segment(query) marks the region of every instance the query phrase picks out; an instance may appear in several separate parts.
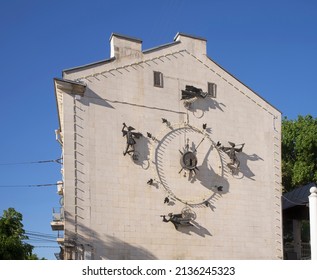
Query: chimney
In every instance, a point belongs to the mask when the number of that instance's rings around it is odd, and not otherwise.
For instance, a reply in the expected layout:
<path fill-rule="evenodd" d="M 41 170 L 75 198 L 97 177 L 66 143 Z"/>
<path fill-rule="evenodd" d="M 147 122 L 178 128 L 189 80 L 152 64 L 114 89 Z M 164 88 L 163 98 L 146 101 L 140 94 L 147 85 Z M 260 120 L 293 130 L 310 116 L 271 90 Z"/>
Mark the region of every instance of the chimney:
<path fill-rule="evenodd" d="M 122 35 L 114 33 L 113 32 L 110 38 L 110 57 L 113 58 L 119 59 L 128 56 L 138 57 L 141 55 L 142 51 L 142 40 L 135 38 Z"/>
<path fill-rule="evenodd" d="M 177 33 L 174 39 L 174 41 L 180 41 L 189 52 L 197 56 L 198 57 L 205 56 L 207 53 L 206 44 L 207 40 L 201 37 L 194 36 L 182 33 Z"/>

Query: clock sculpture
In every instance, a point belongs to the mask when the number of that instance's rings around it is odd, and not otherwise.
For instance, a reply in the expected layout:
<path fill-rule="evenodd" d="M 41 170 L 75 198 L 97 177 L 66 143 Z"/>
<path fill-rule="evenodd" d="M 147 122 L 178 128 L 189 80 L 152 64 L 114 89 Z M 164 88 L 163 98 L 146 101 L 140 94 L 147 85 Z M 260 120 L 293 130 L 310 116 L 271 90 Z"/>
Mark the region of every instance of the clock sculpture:
<path fill-rule="evenodd" d="M 151 140 L 149 147 L 151 165 L 156 176 L 147 181 L 147 185 L 155 185 L 161 187 L 166 191 L 167 195 L 164 200 L 164 204 L 169 204 L 170 200 L 179 201 L 185 205 L 181 213 L 177 214 L 170 213 L 166 215 L 161 215 L 163 222 L 169 222 L 173 223 L 176 229 L 180 226 L 191 226 L 196 217 L 193 207 L 201 205 L 208 207 L 212 206 L 212 201 L 214 197 L 228 190 L 228 183 L 224 175 L 224 166 L 230 169 L 233 175 L 239 172 L 240 162 L 236 154 L 242 151 L 244 144 L 236 145 L 229 141 L 230 148 L 223 146 L 219 141 L 215 142 L 212 138 L 206 123 L 202 124 L 201 128 L 191 125 L 189 121 L 180 123 L 172 123 L 162 117 L 164 128 L 159 135 L 153 135 L 152 132 L 146 132 L 147 138 Z M 144 136 L 139 132 L 134 132 L 134 128 L 123 123 L 122 133 L 126 140 L 126 147 L 123 155 L 129 154 L 136 163 L 140 154 L 135 149 L 136 140 Z M 188 85 L 182 92 L 181 100 L 185 100 L 184 105 L 188 111 L 194 102 L 207 98 L 209 94 L 197 88 Z M 229 155 L 230 162 L 226 164 L 224 158 Z"/>
<path fill-rule="evenodd" d="M 200 204 L 206 204 L 215 194 L 215 190 L 218 191 L 218 187 L 224 183 L 223 172 L 223 164 L 220 153 L 222 152 L 206 130 L 206 124 L 204 124 L 202 130 L 187 123 L 180 123 L 172 124 L 165 120 L 166 128 L 158 138 L 154 140 L 151 154 L 153 166 L 158 178 L 159 182 L 167 192 L 169 196 L 187 205 L 192 206 Z M 148 136 L 153 135 L 148 132 Z"/>

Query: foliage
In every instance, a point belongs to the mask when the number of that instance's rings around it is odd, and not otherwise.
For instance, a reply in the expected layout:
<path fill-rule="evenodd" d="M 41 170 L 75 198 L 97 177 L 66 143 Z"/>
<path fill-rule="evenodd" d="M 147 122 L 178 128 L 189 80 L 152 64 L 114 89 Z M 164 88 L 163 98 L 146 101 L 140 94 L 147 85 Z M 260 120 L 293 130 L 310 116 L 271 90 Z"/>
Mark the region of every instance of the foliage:
<path fill-rule="evenodd" d="M 300 116 L 295 120 L 289 120 L 285 117 L 282 122 L 282 182 L 286 191 L 289 191 L 296 187 L 317 181 L 317 120 L 310 115 L 305 116 Z"/>
<path fill-rule="evenodd" d="M 18 212 L 13 208 L 8 208 L 8 210 L 4 210 L 3 215 L 0 220 L 0 260 L 21 260 L 38 259 L 36 255 L 32 253 L 33 246 L 23 241 L 28 239 L 23 228 L 22 219 L 22 214 Z"/>

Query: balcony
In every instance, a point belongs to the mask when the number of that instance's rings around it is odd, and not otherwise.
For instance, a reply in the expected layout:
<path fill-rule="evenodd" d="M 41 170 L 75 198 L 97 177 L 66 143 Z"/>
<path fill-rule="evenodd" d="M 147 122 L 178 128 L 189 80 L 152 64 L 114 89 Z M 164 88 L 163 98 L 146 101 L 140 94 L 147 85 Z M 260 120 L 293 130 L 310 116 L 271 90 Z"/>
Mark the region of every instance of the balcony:
<path fill-rule="evenodd" d="M 64 211 L 63 207 L 58 207 L 60 208 L 53 208 L 53 220 L 51 222 L 51 227 L 53 231 L 57 231 L 64 230 Z"/>
<path fill-rule="evenodd" d="M 57 181 L 57 193 L 62 196 L 64 195 L 64 193 L 63 182 L 61 181 Z"/>
<path fill-rule="evenodd" d="M 56 240 L 59 245 L 63 245 L 65 240 L 64 237 L 64 231 L 58 231 L 57 235 L 57 239 Z"/>

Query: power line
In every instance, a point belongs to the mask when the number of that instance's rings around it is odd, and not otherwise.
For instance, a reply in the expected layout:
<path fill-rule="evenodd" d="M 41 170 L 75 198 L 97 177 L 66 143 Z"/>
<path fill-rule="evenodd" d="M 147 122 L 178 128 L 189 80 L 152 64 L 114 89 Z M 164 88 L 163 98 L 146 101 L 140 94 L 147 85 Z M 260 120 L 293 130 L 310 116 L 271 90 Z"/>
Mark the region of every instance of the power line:
<path fill-rule="evenodd" d="M 0 163 L 0 166 L 17 165 L 35 164 L 54 163 L 57 163 L 62 164 L 62 158 L 57 158 L 59 159 L 43 160 L 36 161 L 20 162 L 3 163 Z"/>
<path fill-rule="evenodd" d="M 39 248 L 60 248 L 60 246 L 34 246 L 32 247 Z"/>
<path fill-rule="evenodd" d="M 48 233 L 44 233 L 33 231 L 25 230 L 25 233 L 28 235 L 35 235 L 39 236 L 52 237 L 56 238 L 56 235 L 54 234 Z"/>
<path fill-rule="evenodd" d="M 28 236 L 28 239 L 27 240 L 31 242 L 41 242 L 45 243 L 50 242 L 57 242 L 57 237 L 53 238 L 38 237 L 34 237 Z"/>
<path fill-rule="evenodd" d="M 28 242 L 24 242 L 24 244 L 28 244 L 36 248 L 60 248 L 60 246 L 46 245 L 35 245 L 31 244 Z"/>
<path fill-rule="evenodd" d="M 38 184 L 22 185 L 0 185 L 0 188 L 20 188 L 37 187 L 49 187 L 53 186 L 62 185 L 62 183 L 53 183 L 51 184 Z"/>
<path fill-rule="evenodd" d="M 38 248 L 60 248 L 60 246 L 33 246 L 32 244 L 33 247 Z"/>
<path fill-rule="evenodd" d="M 30 243 L 57 243 L 57 242 L 56 238 L 55 240 L 51 240 L 37 239 L 29 239 L 31 238 L 27 239 L 27 242 Z"/>
<path fill-rule="evenodd" d="M 25 231 L 27 238 L 24 242 L 32 244 L 37 244 L 33 246 L 37 246 L 36 247 L 40 244 L 49 244 L 56 243 L 57 241 L 57 236 L 56 236 L 52 234 L 38 232 L 30 231 Z"/>
<path fill-rule="evenodd" d="M 54 236 L 50 236 L 40 235 L 36 235 L 28 234 L 27 232 L 26 236 L 30 239 L 39 240 L 37 239 L 48 240 L 52 240 L 56 241 L 56 238 L 58 237 Z"/>

